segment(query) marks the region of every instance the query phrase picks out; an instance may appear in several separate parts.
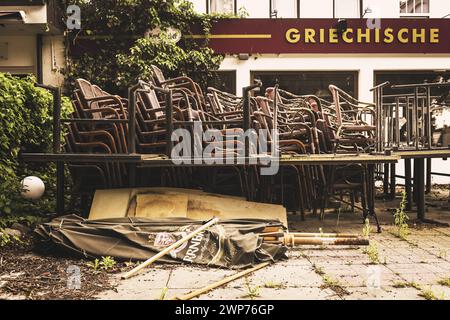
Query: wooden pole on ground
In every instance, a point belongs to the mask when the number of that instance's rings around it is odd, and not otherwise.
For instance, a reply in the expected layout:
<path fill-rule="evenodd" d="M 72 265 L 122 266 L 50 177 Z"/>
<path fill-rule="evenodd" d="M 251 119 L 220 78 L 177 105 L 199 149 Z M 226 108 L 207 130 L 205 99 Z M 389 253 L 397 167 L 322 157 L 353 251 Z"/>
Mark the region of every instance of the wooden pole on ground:
<path fill-rule="evenodd" d="M 220 220 L 217 218 L 215 218 L 210 221 L 196 230 L 171 245 L 151 258 L 147 260 L 135 268 L 131 270 L 121 277 L 123 279 L 127 279 L 135 275 L 143 269 L 151 264 L 157 260 L 191 239 L 197 235 L 210 227 L 218 222 Z"/>
<path fill-rule="evenodd" d="M 193 291 L 192 292 L 187 294 L 180 297 L 175 297 L 171 299 L 173 300 L 189 300 L 200 295 L 208 292 L 219 287 L 253 272 L 254 272 L 271 264 L 271 262 L 264 262 L 254 267 L 235 274 L 229 277 L 223 279 L 219 281 L 200 289 Z"/>
<path fill-rule="evenodd" d="M 290 232 L 286 235 L 291 235 L 297 237 L 303 237 L 322 238 L 358 238 L 361 236 L 356 234 L 335 233 L 304 233 L 294 232 Z"/>
<path fill-rule="evenodd" d="M 369 245 L 369 240 L 364 238 L 325 238 L 303 237 L 298 237 L 286 234 L 282 241 L 286 245 L 344 245 Z"/>

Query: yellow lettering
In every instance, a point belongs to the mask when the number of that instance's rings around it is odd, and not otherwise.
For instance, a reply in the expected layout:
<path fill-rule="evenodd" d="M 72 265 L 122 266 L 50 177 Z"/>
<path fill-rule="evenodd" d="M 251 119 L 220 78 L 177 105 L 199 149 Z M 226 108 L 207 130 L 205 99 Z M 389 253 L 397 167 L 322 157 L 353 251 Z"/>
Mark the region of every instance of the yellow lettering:
<path fill-rule="evenodd" d="M 375 43 L 380 43 L 380 29 L 376 28 L 375 31 Z"/>
<path fill-rule="evenodd" d="M 330 29 L 329 32 L 329 43 L 338 43 L 338 38 L 337 29 Z"/>
<path fill-rule="evenodd" d="M 362 43 L 362 39 L 364 38 L 366 43 L 369 43 L 370 41 L 370 29 L 365 29 L 364 33 L 362 29 L 358 29 L 357 36 L 357 41 L 358 43 Z"/>
<path fill-rule="evenodd" d="M 352 43 L 353 42 L 353 30 L 352 28 L 348 28 L 343 34 L 342 37 L 344 41 L 344 42 L 348 43 Z M 352 35 L 350 38 L 349 35 L 350 34 Z"/>
<path fill-rule="evenodd" d="M 420 33 L 419 34 L 417 29 L 413 29 L 413 33 L 412 38 L 413 43 L 417 43 L 419 38 L 421 43 L 425 43 L 425 29 L 421 28 L 423 29 L 420 29 Z"/>
<path fill-rule="evenodd" d="M 320 29 L 320 43 L 324 43 L 325 41 L 325 31 L 324 29 Z"/>
<path fill-rule="evenodd" d="M 305 29 L 305 43 L 316 43 L 315 38 L 314 39 L 316 32 L 314 29 Z"/>
<path fill-rule="evenodd" d="M 404 28 L 403 28 L 399 30 L 398 34 L 398 38 L 399 42 L 404 43 L 408 43 L 408 38 L 407 36 L 405 39 L 405 33 L 408 36 L 408 29 Z"/>
<path fill-rule="evenodd" d="M 392 43 L 394 40 L 393 31 L 395 31 L 391 28 L 387 28 L 386 30 L 385 28 L 384 34 L 385 38 L 384 36 L 384 43 Z"/>
<path fill-rule="evenodd" d="M 432 28 L 431 30 L 430 28 L 430 43 L 439 43 L 439 29 Z"/>
<path fill-rule="evenodd" d="M 292 29 L 287 30 L 286 35 L 286 40 L 290 43 L 298 43 L 300 40 L 300 35 L 299 30 L 295 28 L 290 28 Z"/>

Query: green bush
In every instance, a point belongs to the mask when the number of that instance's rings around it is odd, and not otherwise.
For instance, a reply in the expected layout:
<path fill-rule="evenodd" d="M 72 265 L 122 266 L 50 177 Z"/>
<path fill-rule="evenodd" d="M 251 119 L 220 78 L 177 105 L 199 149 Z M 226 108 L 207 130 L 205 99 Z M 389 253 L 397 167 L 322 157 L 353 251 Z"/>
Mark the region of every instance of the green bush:
<path fill-rule="evenodd" d="M 119 87 L 125 87 L 139 79 L 149 81 L 152 77 L 151 64 L 156 65 L 163 69 L 167 78 L 172 78 L 181 75 L 188 75 L 195 81 L 205 85 L 211 76 L 209 71 L 217 69 L 222 60 L 222 57 L 214 54 L 213 50 L 209 48 L 199 48 L 187 51 L 163 37 L 156 39 L 149 39 L 143 38 L 136 41 L 129 53 L 117 55 L 117 68 L 118 72 L 117 83 Z"/>
<path fill-rule="evenodd" d="M 12 214 L 28 214 L 40 211 L 46 212 L 53 209 L 55 176 L 55 166 L 51 164 L 26 164 L 19 161 L 18 156 L 20 151 L 35 152 L 51 152 L 52 142 L 52 109 L 53 105 L 52 94 L 43 89 L 34 87 L 36 80 L 33 76 L 22 78 L 15 77 L 8 74 L 0 73 L 0 216 Z M 46 185 L 47 193 L 41 200 L 34 202 L 23 199 L 20 195 L 21 190 L 20 182 L 25 176 L 34 175 L 40 177 Z M 67 98 L 63 98 L 62 116 L 67 116 L 72 110 L 71 103 Z"/>
<path fill-rule="evenodd" d="M 84 78 L 100 86 L 111 93 L 126 94 L 128 87 L 136 83 L 138 79 L 149 80 L 150 70 L 150 64 L 154 64 L 161 68 L 168 78 L 183 75 L 191 77 L 202 86 L 206 88 L 208 78 L 213 78 L 224 56 L 216 54 L 207 46 L 209 40 L 195 41 L 184 37 L 176 44 L 165 39 L 162 32 L 159 36 L 149 38 L 145 36 L 150 31 L 158 29 L 165 31 L 168 27 L 176 28 L 186 35 L 193 27 L 199 32 L 208 34 L 213 23 L 219 20 L 234 17 L 229 15 L 211 15 L 197 14 L 194 10 L 191 2 L 184 0 L 129 0 L 125 1 L 113 0 L 95 1 L 75 0 L 71 2 L 80 6 L 82 14 L 82 31 L 68 33 L 69 56 L 70 60 L 67 76 L 67 92 L 72 91 L 75 78 Z"/>

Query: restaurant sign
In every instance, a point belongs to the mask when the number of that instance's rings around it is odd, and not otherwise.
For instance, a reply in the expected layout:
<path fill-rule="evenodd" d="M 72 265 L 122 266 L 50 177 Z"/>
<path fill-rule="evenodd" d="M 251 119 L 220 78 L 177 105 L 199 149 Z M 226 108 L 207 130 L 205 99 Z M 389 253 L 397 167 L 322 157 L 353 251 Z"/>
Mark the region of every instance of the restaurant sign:
<path fill-rule="evenodd" d="M 255 53 L 277 54 L 282 53 L 361 53 L 382 53 L 386 54 L 405 53 L 450 53 L 450 19 L 381 19 L 374 23 L 370 20 L 364 19 L 348 19 L 340 22 L 336 19 L 229 19 L 215 23 L 209 35 L 203 35 L 194 31 L 194 35 L 186 36 L 196 39 L 209 38 L 209 46 L 217 52 L 222 54 Z"/>

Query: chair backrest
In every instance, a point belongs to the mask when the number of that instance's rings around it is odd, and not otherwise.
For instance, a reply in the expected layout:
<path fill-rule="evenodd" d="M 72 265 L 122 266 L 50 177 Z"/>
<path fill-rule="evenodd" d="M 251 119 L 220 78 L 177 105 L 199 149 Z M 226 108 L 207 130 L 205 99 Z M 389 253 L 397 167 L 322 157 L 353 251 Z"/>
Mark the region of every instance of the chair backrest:
<path fill-rule="evenodd" d="M 273 101 L 274 99 L 275 92 L 275 88 L 274 87 L 270 87 L 266 89 L 265 94 L 266 98 L 267 98 Z M 281 94 L 280 93 L 280 89 L 278 89 L 277 101 L 280 103 L 283 103 L 283 98 Z"/>
<path fill-rule="evenodd" d="M 80 78 L 81 79 L 76 79 L 75 84 L 76 82 L 76 86 L 78 89 L 76 95 L 82 107 L 82 108 L 89 109 L 96 109 L 100 108 L 100 106 L 98 102 L 94 102 L 90 103 L 87 102 L 87 99 L 89 99 L 97 97 L 95 89 L 93 85 L 88 81 Z M 92 114 L 92 118 L 97 119 L 101 118 L 101 114 L 97 113 L 93 113 L 95 114 Z"/>
<path fill-rule="evenodd" d="M 336 115 L 336 125 L 339 126 L 344 122 L 360 122 L 361 118 L 361 114 L 366 114 L 375 113 L 374 109 L 375 105 L 374 103 L 363 102 L 358 100 L 347 93 L 341 89 L 333 85 L 330 85 L 329 88 L 333 98 L 333 104 L 335 109 Z M 371 121 L 375 121 L 372 118 Z"/>
<path fill-rule="evenodd" d="M 107 95 L 111 95 L 110 94 L 102 89 L 98 86 L 96 85 L 92 85 L 92 90 L 96 98 L 97 97 L 103 96 Z"/>
<path fill-rule="evenodd" d="M 162 87 L 163 87 L 163 83 L 167 80 L 166 79 L 161 69 L 154 65 L 151 65 L 152 72 L 153 74 L 153 78 L 157 86 Z"/>
<path fill-rule="evenodd" d="M 270 106 L 271 100 L 268 99 L 264 97 L 256 97 L 255 100 L 256 100 L 259 111 L 268 116 L 268 117 L 264 117 L 265 121 L 264 122 L 266 123 L 263 123 L 264 129 L 268 129 L 270 131 L 274 129 L 274 120 L 270 118 L 269 117 L 273 117 L 273 113 Z"/>
<path fill-rule="evenodd" d="M 139 83 L 140 89 L 146 90 L 146 92 L 139 92 L 139 95 L 138 95 L 142 102 L 144 107 L 146 110 L 151 112 L 151 117 L 154 119 L 159 119 L 164 117 L 165 113 L 161 110 L 157 111 L 152 111 L 152 109 L 157 109 L 161 108 L 158 98 L 155 91 L 150 84 L 140 80 Z"/>
<path fill-rule="evenodd" d="M 336 115 L 335 124 L 338 128 L 339 127 L 342 125 L 342 116 L 341 107 L 340 96 L 339 91 L 341 90 L 337 87 L 333 85 L 330 85 L 329 88 L 330 91 L 333 99 L 333 104 L 335 109 Z"/>
<path fill-rule="evenodd" d="M 212 93 L 208 93 L 207 96 L 207 101 L 208 101 L 207 105 L 212 113 L 214 115 L 218 115 L 216 114 L 221 113 L 220 109 L 220 105 L 218 101 L 217 102 L 217 97 Z"/>

